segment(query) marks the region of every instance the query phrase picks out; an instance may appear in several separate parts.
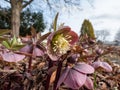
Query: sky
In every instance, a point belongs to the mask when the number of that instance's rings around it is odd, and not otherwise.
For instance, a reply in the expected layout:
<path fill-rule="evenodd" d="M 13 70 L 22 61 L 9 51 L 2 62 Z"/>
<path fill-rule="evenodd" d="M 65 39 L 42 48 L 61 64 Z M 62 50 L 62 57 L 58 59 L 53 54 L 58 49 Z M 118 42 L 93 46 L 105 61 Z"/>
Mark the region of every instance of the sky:
<path fill-rule="evenodd" d="M 88 2 L 89 0 L 81 0 L 80 3 L 80 10 L 77 9 L 73 7 L 74 8 L 72 8 L 70 13 L 68 13 L 66 9 L 63 7 L 57 10 L 55 10 L 59 12 L 58 23 L 65 23 L 65 25 L 67 25 L 71 27 L 76 33 L 80 34 L 80 32 L 81 26 L 84 20 L 85 19 L 89 19 L 92 24 L 95 31 L 100 30 L 107 30 L 110 34 L 108 38 L 107 36 L 107 40 L 109 41 L 113 41 L 115 36 L 115 35 L 120 28 L 120 0 L 90 0 L 92 2 Z M 53 15 L 50 20 L 48 18 L 45 20 L 52 21 L 54 19 Z M 45 15 L 47 15 L 46 12 Z"/>
<path fill-rule="evenodd" d="M 71 27 L 75 32 L 79 34 L 80 32 L 81 26 L 82 24 L 84 19 L 89 19 L 92 24 L 95 31 L 100 30 L 106 30 L 111 33 L 109 34 L 111 35 L 107 38 L 110 42 L 111 41 L 113 40 L 115 35 L 120 28 L 120 0 L 80 0 L 80 10 L 79 10 L 74 7 L 73 6 L 70 12 L 70 14 L 61 4 L 61 7 L 60 8 L 55 10 L 54 13 L 54 14 L 50 12 L 47 11 L 49 11 L 48 8 L 45 7 L 45 5 L 41 5 L 40 0 L 34 0 L 33 4 L 32 2 L 32 7 L 33 11 L 38 11 L 41 9 L 39 8 L 44 8 L 44 12 L 43 12 L 45 20 L 46 23 L 49 24 L 54 20 L 55 13 L 59 12 L 58 23 L 65 23 L 65 25 L 67 25 Z M 0 1 L 0 5 L 5 6 L 6 6 L 6 3 L 2 2 L 5 1 L 3 0 L 2 1 L 1 3 Z M 45 33 L 48 32 L 48 29 L 46 29 Z M 35 5 L 40 5 L 36 7 Z M 87 2 L 90 1 L 92 2 Z"/>
<path fill-rule="evenodd" d="M 71 26 L 72 29 L 78 33 L 80 32 L 80 29 L 84 19 L 89 19 L 91 22 L 93 26 L 94 30 L 108 30 L 108 33 L 109 31 L 111 35 L 107 38 L 110 42 L 111 41 L 113 40 L 115 35 L 120 28 L 120 0 L 95 0 L 92 2 L 92 6 L 86 1 L 88 0 L 82 0 L 81 3 L 81 7 L 84 9 L 80 11 L 74 10 L 73 9 L 72 15 L 68 15 L 63 13 L 65 12 L 60 13 L 62 14 L 61 21 L 64 22 L 66 23 L 64 24 Z"/>

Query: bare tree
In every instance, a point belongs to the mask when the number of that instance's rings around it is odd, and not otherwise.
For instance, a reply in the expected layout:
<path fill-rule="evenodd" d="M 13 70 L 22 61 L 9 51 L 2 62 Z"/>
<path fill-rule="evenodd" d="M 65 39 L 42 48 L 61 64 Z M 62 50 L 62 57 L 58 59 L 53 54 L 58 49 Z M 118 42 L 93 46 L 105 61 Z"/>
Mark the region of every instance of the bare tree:
<path fill-rule="evenodd" d="M 115 35 L 114 40 L 120 42 L 120 28 Z"/>
<path fill-rule="evenodd" d="M 36 6 L 39 6 L 41 8 L 45 4 L 51 9 L 55 10 L 57 8 L 61 9 L 61 6 L 67 8 L 69 8 L 69 11 L 71 9 L 72 11 L 73 7 L 76 7 L 77 5 L 77 9 L 80 9 L 80 1 L 82 0 L 3 0 L 9 2 L 11 7 L 12 13 L 11 24 L 12 22 L 12 28 L 10 28 L 14 31 L 13 32 L 12 34 L 18 37 L 19 35 L 20 21 L 20 14 L 23 9 L 27 6 L 31 4 L 30 3 L 34 1 L 35 3 L 35 1 L 38 2 Z M 89 3 L 90 3 L 94 0 L 87 0 L 88 2 Z"/>
<path fill-rule="evenodd" d="M 111 33 L 107 30 L 97 30 L 96 32 L 95 30 L 96 37 L 97 39 L 102 41 L 106 41 L 107 38 L 110 34 Z"/>
<path fill-rule="evenodd" d="M 12 34 L 18 37 L 19 35 L 20 21 L 20 16 L 21 12 L 23 9 L 24 8 L 32 2 L 34 0 L 4 0 L 10 3 L 11 7 L 11 11 L 12 15 L 11 22 L 12 28 L 11 26 L 12 32 Z"/>

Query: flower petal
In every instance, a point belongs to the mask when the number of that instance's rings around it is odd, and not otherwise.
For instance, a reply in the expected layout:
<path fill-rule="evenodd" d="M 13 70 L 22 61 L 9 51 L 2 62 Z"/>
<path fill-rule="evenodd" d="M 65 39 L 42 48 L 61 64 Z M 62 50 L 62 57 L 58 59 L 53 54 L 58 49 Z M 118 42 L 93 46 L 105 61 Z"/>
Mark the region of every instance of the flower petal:
<path fill-rule="evenodd" d="M 86 80 L 86 75 L 72 69 L 71 69 L 68 74 L 64 82 L 64 84 L 68 87 L 72 89 L 79 89 L 83 84 L 84 86 L 84 84 Z"/>
<path fill-rule="evenodd" d="M 91 66 L 87 64 L 83 63 L 80 63 L 76 64 L 73 68 L 78 71 L 82 73 L 89 74 L 93 73 L 94 72 L 94 68 Z"/>
<path fill-rule="evenodd" d="M 49 39 L 47 41 L 47 45 L 50 45 L 53 37 L 55 33 L 54 32 L 50 34 L 47 39 Z"/>
<path fill-rule="evenodd" d="M 107 72 L 111 72 L 112 71 L 112 67 L 106 62 L 97 61 L 92 64 L 92 65 L 95 69 L 99 67 L 101 67 L 107 71 Z"/>
<path fill-rule="evenodd" d="M 92 65 L 95 69 L 101 66 L 102 62 L 100 61 L 95 61 L 97 62 L 93 62 Z"/>
<path fill-rule="evenodd" d="M 68 74 L 70 70 L 70 68 L 68 67 L 66 68 L 65 68 L 62 74 L 59 79 L 58 83 L 57 84 L 57 88 L 63 83 Z"/>
<path fill-rule="evenodd" d="M 105 71 L 111 72 L 112 71 L 112 67 L 106 62 L 102 62 L 102 66 L 107 70 Z"/>
<path fill-rule="evenodd" d="M 71 31 L 67 34 L 72 37 L 68 39 L 70 40 L 67 40 L 71 42 L 68 42 L 72 45 L 76 42 L 77 42 L 79 37 L 78 36 L 74 31 Z"/>
<path fill-rule="evenodd" d="M 61 34 L 61 33 L 65 36 L 70 36 L 69 38 L 65 38 L 69 41 L 71 42 L 68 42 L 72 45 L 77 41 L 78 41 L 79 38 L 77 34 L 73 31 L 70 30 L 72 29 L 68 26 L 63 26 L 63 27 L 59 29 L 56 33 L 59 34 L 57 33 Z"/>
<path fill-rule="evenodd" d="M 62 26 L 64 27 L 60 27 L 55 33 L 56 34 L 61 34 L 61 33 L 65 35 L 69 33 L 68 32 L 72 29 L 68 26 Z"/>
<path fill-rule="evenodd" d="M 57 61 L 59 57 L 56 55 L 57 54 L 53 52 L 51 44 L 52 40 L 53 37 L 55 33 L 51 33 L 48 37 L 47 46 L 47 53 L 51 59 L 51 60 L 56 61 Z"/>
<path fill-rule="evenodd" d="M 47 53 L 51 60 L 56 61 L 57 61 L 60 56 L 53 52 L 52 48 L 49 44 L 47 48 Z"/>
<path fill-rule="evenodd" d="M 87 76 L 86 81 L 84 85 L 88 88 L 88 89 L 93 90 L 93 81 L 88 77 Z"/>
<path fill-rule="evenodd" d="M 2 54 L 1 55 L 4 61 L 11 62 L 17 62 L 23 60 L 25 57 L 25 55 L 16 54 L 12 52 L 6 52 Z"/>

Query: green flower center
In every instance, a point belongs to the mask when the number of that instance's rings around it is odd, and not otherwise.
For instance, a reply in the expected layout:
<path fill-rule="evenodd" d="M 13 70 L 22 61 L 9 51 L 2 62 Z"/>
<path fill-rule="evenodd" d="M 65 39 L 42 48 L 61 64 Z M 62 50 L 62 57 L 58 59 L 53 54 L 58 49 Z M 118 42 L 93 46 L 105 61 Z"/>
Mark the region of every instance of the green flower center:
<path fill-rule="evenodd" d="M 63 35 L 64 34 L 57 34 L 59 35 L 55 35 L 53 38 L 52 44 L 53 48 L 53 51 L 56 52 L 58 53 L 56 54 L 65 54 L 70 48 L 70 44 L 69 43 Z"/>

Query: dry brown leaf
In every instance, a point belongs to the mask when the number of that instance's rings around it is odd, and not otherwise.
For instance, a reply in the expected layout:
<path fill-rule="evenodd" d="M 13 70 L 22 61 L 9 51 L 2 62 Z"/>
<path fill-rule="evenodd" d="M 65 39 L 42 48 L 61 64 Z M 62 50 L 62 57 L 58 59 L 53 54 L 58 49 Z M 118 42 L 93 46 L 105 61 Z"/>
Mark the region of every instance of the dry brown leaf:
<path fill-rule="evenodd" d="M 50 85 L 55 81 L 56 75 L 56 69 L 52 74 L 50 80 Z"/>
<path fill-rule="evenodd" d="M 42 63 L 38 64 L 37 68 L 43 68 L 45 66 L 45 62 L 40 62 Z"/>
<path fill-rule="evenodd" d="M 108 90 L 107 87 L 106 83 L 101 81 L 101 82 L 98 83 L 98 85 L 100 89 L 101 90 Z"/>

